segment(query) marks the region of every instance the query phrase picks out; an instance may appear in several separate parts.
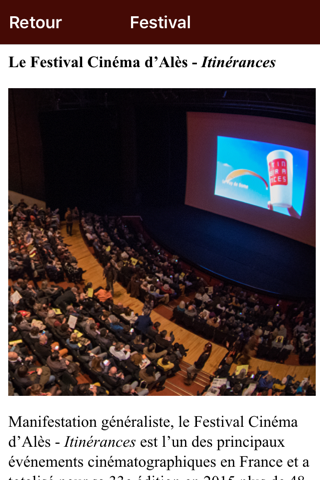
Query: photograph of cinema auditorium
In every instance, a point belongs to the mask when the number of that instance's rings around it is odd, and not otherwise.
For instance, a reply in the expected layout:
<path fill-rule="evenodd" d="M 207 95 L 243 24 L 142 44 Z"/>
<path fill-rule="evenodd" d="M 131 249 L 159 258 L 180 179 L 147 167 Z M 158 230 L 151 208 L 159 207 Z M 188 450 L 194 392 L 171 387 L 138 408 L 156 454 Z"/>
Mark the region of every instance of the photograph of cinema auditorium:
<path fill-rule="evenodd" d="M 315 89 L 177 89 L 9 89 L 9 115 L 9 322 L 8 331 L 9 395 L 22 396 L 306 396 L 315 395 Z"/>

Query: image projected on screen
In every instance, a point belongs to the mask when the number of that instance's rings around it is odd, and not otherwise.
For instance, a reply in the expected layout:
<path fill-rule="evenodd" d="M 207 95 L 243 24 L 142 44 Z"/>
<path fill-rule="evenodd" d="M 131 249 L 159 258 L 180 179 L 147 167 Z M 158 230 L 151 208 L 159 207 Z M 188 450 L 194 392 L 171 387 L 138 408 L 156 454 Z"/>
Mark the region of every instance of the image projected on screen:
<path fill-rule="evenodd" d="M 217 136 L 217 162 L 215 188 L 215 195 L 250 204 L 296 218 L 301 218 L 306 186 L 308 163 L 308 151 L 285 146 L 249 140 Z"/>

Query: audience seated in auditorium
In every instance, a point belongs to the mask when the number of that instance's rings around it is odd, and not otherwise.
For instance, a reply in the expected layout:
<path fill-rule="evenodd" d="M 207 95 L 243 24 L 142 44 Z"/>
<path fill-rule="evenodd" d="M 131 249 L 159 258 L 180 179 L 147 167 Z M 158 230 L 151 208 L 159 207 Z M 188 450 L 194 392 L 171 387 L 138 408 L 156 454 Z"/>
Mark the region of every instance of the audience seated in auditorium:
<path fill-rule="evenodd" d="M 138 233 L 120 218 L 102 217 L 90 214 L 82 214 L 81 227 L 86 237 L 94 246 L 96 255 L 105 268 L 106 288 L 99 287 L 91 296 L 92 284 L 88 283 L 85 288 L 70 285 L 71 279 L 80 283 L 83 272 L 61 236 L 57 212 L 27 206 L 23 201 L 17 206 L 9 205 L 9 273 L 12 283 L 9 293 L 9 365 L 13 386 L 19 394 L 26 394 L 27 387 L 31 396 L 67 395 L 73 390 L 78 395 L 144 395 L 154 388 L 161 390 L 165 388 L 167 378 L 179 372 L 179 365 L 186 353 L 182 344 L 174 343 L 174 336 L 161 329 L 159 322 L 153 323 L 149 315 L 160 300 L 167 304 L 173 299 L 177 299 L 174 315 L 191 330 L 228 348 L 228 356 L 214 373 L 214 378 L 221 380 L 226 376 L 227 382 L 220 391 L 227 395 L 251 394 L 262 395 L 271 390 L 274 395 L 314 395 L 314 387 L 310 381 L 298 385 L 290 377 L 280 380 L 264 372 L 254 373 L 255 388 L 251 393 L 252 373 L 241 371 L 236 375 L 229 375 L 232 364 L 245 365 L 254 356 L 274 356 L 274 360 L 283 363 L 292 352 L 299 354 L 300 364 L 315 362 L 315 309 L 313 304 L 305 302 L 283 308 L 281 301 L 268 306 L 258 295 L 233 286 L 215 283 L 212 288 L 194 270 L 190 269 Z M 138 316 L 130 309 L 121 304 L 113 305 L 113 288 L 117 281 L 127 288 L 129 293 L 142 301 L 143 315 Z M 77 375 L 82 369 L 96 384 L 77 385 Z M 207 391 L 213 395 L 217 388 L 214 382 Z M 66 279 L 68 286 L 56 284 Z M 183 296 L 187 292 L 191 293 L 190 298 Z"/>

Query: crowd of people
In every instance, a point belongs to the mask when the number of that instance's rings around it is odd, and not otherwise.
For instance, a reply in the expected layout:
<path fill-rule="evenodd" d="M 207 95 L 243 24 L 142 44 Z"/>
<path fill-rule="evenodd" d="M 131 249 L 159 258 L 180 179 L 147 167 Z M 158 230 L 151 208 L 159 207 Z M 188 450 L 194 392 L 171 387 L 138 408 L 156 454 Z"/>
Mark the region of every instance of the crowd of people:
<path fill-rule="evenodd" d="M 254 348 L 249 344 L 246 350 L 249 355 L 281 363 L 286 361 L 291 352 L 298 353 L 300 365 L 315 363 L 315 304 L 309 302 L 291 303 L 284 306 L 282 300 L 272 303 L 267 303 L 257 294 L 246 291 L 240 287 L 217 282 L 214 286 L 210 287 L 204 279 L 197 276 L 194 270 L 186 267 L 176 256 L 167 254 L 151 241 L 147 241 L 141 232 L 137 232 L 121 219 L 111 218 L 88 214 L 82 216 L 81 224 L 86 238 L 93 247 L 97 257 L 104 266 L 108 285 L 112 288 L 113 282 L 119 280 L 131 296 L 144 300 L 147 294 L 155 306 L 160 302 L 167 304 L 173 299 L 181 298 L 179 305 L 174 309 L 173 320 L 195 333 L 224 346 L 228 342 L 241 352 L 255 332 L 260 333 Z M 183 299 L 185 294 L 191 291 L 196 292 L 194 298 L 186 303 Z"/>
<path fill-rule="evenodd" d="M 203 287 L 198 290 L 193 301 L 188 303 L 182 300 L 172 314 L 176 322 L 214 342 L 223 345 L 227 342 L 239 353 L 245 354 L 249 357 L 256 357 L 279 363 L 284 363 L 292 352 L 298 354 L 300 365 L 314 364 L 315 358 L 315 304 L 303 302 L 296 304 L 286 305 L 285 313 L 281 300 L 275 305 L 264 303 L 257 294 L 249 295 L 239 287 L 233 287 L 229 285 L 219 284 L 214 287 L 210 294 L 208 287 Z"/>
<path fill-rule="evenodd" d="M 232 362 L 243 366 L 251 357 L 260 355 L 262 347 L 268 346 L 270 353 L 275 347 L 279 354 L 294 351 L 299 352 L 301 364 L 315 361 L 315 329 L 314 306 L 302 303 L 283 313 L 279 302 L 276 307 L 263 305 L 257 295 L 248 295 L 239 288 L 221 284 L 211 287 L 175 256 L 168 254 L 121 218 L 104 217 L 82 212 L 80 224 L 83 234 L 103 266 L 106 285 L 93 289 L 91 282 L 83 286 L 83 272 L 61 234 L 58 212 L 27 205 L 22 199 L 18 205 L 9 204 L 9 307 L 9 394 L 30 395 L 146 395 L 153 389 L 160 391 L 165 388 L 167 379 L 176 375 L 180 370 L 180 363 L 187 353 L 186 348 L 175 339 L 173 333 L 162 330 L 159 322 L 153 323 L 150 317 L 151 311 L 161 302 L 168 304 L 171 300 L 183 298 L 190 292 L 196 292 L 194 299 L 187 303 L 182 300 L 173 312 L 173 320 L 217 343 L 224 336 L 221 342 L 229 351 L 203 395 L 211 394 L 222 372 L 227 380 L 219 388 L 230 394 L 238 390 L 234 385 L 242 384 L 240 395 L 247 389 L 249 375 L 252 385 L 252 373 L 248 370 L 241 384 L 239 374 L 227 377 Z M 143 300 L 142 314 L 138 315 L 129 308 L 113 301 L 115 282 L 120 282 L 131 296 Z M 210 356 L 212 344 L 208 343 L 204 352 L 188 370 L 186 384 L 192 383 Z M 255 381 L 257 394 L 276 390 L 267 375 L 257 371 Z M 301 394 L 289 377 L 276 394 Z M 72 236 L 72 222 L 80 213 L 76 210 L 68 209 L 65 218 L 68 228 L 68 234 Z M 91 382 L 79 384 L 77 380 L 80 372 L 89 376 Z M 313 387 L 308 381 L 303 383 L 303 392 L 309 395 Z M 66 277 L 71 284 L 64 289 L 61 284 Z M 294 337 L 289 339 L 288 324 Z"/>

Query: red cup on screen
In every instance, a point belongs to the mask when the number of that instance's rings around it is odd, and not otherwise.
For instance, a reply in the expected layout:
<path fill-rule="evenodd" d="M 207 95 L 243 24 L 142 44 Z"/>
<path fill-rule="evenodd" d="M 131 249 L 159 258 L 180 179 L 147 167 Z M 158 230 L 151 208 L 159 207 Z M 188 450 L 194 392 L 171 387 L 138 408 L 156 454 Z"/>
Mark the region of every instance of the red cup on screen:
<path fill-rule="evenodd" d="M 293 171 L 293 156 L 289 151 L 283 150 L 274 150 L 267 155 L 267 159 L 270 190 L 270 201 L 273 206 L 288 208 L 292 207 Z"/>

